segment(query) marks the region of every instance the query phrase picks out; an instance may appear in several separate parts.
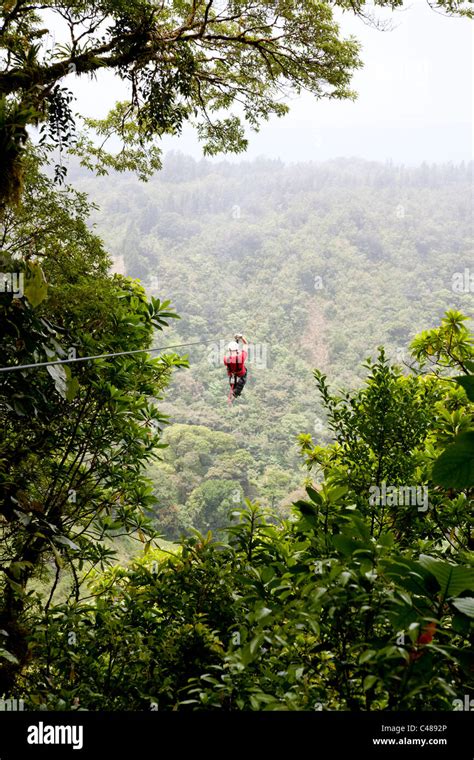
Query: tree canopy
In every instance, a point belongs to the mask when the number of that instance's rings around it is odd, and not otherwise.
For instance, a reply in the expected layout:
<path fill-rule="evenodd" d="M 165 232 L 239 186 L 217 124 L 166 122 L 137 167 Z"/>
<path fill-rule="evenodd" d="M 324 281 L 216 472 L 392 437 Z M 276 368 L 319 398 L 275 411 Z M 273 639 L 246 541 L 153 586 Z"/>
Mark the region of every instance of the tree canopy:
<path fill-rule="evenodd" d="M 353 38 L 343 38 L 333 14 L 336 7 L 362 15 L 367 12 L 365 0 L 314 1 L 288 0 L 255 3 L 251 0 L 233 0 L 219 4 L 213 0 L 168 0 L 158 5 L 147 0 L 131 3 L 115 0 L 41 3 L 7 0 L 0 14 L 0 159 L 5 168 L 0 185 L 0 202 L 18 201 L 22 179 L 22 156 L 31 125 L 41 125 L 42 141 L 60 148 L 71 144 L 87 165 L 101 170 L 135 168 L 144 177 L 160 166 L 160 148 L 152 142 L 166 133 L 178 134 L 186 121 L 195 127 L 207 153 L 244 150 L 247 144 L 243 123 L 254 129 L 272 114 L 281 116 L 289 110 L 282 97 L 289 91 L 307 90 L 317 97 L 342 98 L 355 97 L 349 83 L 354 70 L 361 65 L 358 42 Z M 101 120 L 83 119 L 86 132 L 75 142 L 75 119 L 65 81 L 69 75 L 93 77 L 102 70 L 114 72 L 126 85 L 127 99 L 117 104 L 107 118 Z M 462 0 L 436 0 L 431 6 L 449 13 L 472 15 L 472 8 Z M 119 154 L 104 151 L 108 138 L 119 136 L 123 146 Z M 379 0 L 375 5 L 396 9 L 403 6 L 403 0 Z M 57 175 L 64 177 L 65 165 L 57 163 Z M 99 137 L 99 143 L 86 133 L 91 129 Z"/>

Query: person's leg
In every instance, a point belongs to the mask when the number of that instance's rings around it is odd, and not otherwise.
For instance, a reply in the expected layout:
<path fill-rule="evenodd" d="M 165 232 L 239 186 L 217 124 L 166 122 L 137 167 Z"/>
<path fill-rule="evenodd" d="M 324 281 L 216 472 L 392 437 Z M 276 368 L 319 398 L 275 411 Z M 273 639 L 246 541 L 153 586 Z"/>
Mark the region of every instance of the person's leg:
<path fill-rule="evenodd" d="M 247 377 L 247 370 L 244 375 L 240 377 L 237 377 L 236 380 L 234 391 L 234 395 L 239 397 L 245 385 Z"/>

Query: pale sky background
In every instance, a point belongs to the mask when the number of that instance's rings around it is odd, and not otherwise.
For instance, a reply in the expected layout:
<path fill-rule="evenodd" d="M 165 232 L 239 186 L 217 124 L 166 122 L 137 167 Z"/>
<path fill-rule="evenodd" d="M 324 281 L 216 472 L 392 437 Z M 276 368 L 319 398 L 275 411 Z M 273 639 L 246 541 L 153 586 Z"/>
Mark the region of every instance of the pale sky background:
<path fill-rule="evenodd" d="M 417 164 L 423 161 L 470 161 L 473 157 L 473 22 L 466 19 L 447 17 L 430 9 L 425 0 L 414 0 L 402 11 L 391 13 L 376 11 L 379 18 L 391 17 L 395 29 L 385 32 L 369 27 L 350 13 L 337 13 L 344 36 L 354 34 L 363 44 L 361 56 L 365 67 L 355 73 L 351 86 L 359 93 L 357 101 L 318 101 L 308 94 L 292 99 L 290 113 L 282 119 L 274 119 L 262 126 L 260 133 L 250 133 L 249 151 L 236 159 L 261 156 L 278 157 L 287 162 L 306 160 L 323 160 L 343 156 L 353 156 L 382 161 L 391 159 L 397 163 Z M 95 84 L 85 79 L 68 78 L 67 85 L 77 96 L 78 111 L 94 116 L 104 116 L 114 99 L 124 97 L 120 82 L 102 73 Z M 163 140 L 163 149 L 180 151 L 198 158 L 203 154 L 192 130 L 186 129 L 181 137 Z"/>

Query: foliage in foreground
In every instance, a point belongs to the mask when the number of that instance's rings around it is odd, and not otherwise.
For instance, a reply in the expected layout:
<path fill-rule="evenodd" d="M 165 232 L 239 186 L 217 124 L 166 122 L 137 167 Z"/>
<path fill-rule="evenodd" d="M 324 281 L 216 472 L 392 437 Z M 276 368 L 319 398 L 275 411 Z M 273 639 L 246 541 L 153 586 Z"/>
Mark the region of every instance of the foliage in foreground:
<path fill-rule="evenodd" d="M 128 535 L 144 541 L 156 533 L 143 512 L 153 504 L 152 486 L 144 478 L 144 467 L 159 452 L 162 428 L 166 421 L 158 405 L 173 369 L 187 364 L 176 353 L 154 357 L 147 353 L 155 331 L 162 331 L 176 315 L 167 302 L 148 298 L 139 282 L 117 275 L 107 275 L 108 258 L 98 238 L 86 227 L 90 208 L 82 194 L 55 190 L 51 181 L 39 173 L 36 159 L 30 156 L 28 176 L 29 186 L 20 211 L 8 210 L 0 220 L 3 267 L 25 278 L 24 292 L 0 292 L 0 351 L 3 365 L 18 367 L 42 362 L 135 350 L 132 355 L 29 369 L 22 368 L 0 374 L 0 666 L 0 693 L 11 693 L 16 677 L 31 657 L 27 643 L 28 631 L 37 622 L 32 610 L 32 582 L 42 580 L 47 594 L 42 603 L 47 612 L 62 572 L 72 573 L 74 580 L 71 596 L 79 598 L 79 577 L 84 567 L 106 566 L 114 553 L 109 540 Z"/>
<path fill-rule="evenodd" d="M 438 557 L 434 547 L 421 543 L 412 551 L 400 552 L 392 532 L 384 530 L 376 540 L 361 515 L 345 504 L 342 488 L 328 489 L 336 530 L 329 536 L 322 529 L 324 518 L 317 500 L 308 499 L 310 513 L 293 522 L 276 526 L 267 522 L 257 506 L 249 504 L 230 531 L 230 544 L 223 545 L 203 537 L 187 539 L 178 553 L 166 559 L 141 559 L 128 568 L 114 568 L 94 582 L 94 599 L 55 608 L 37 629 L 32 644 L 36 662 L 25 676 L 22 689 L 31 707 L 105 709 L 354 709 L 453 709 L 453 701 L 474 689 L 472 645 L 474 566 L 466 555 L 463 565 Z"/>
<path fill-rule="evenodd" d="M 452 710 L 474 691 L 473 621 L 474 617 L 474 564 L 470 528 L 473 481 L 468 478 L 458 486 L 442 486 L 436 476 L 437 462 L 456 441 L 460 430 L 472 430 L 472 404 L 464 381 L 437 373 L 456 370 L 461 358 L 468 378 L 473 344 L 462 315 L 449 311 L 439 329 L 420 336 L 412 346 L 421 365 L 430 356 L 431 372 L 407 377 L 386 361 L 382 350 L 376 363 L 369 363 L 366 386 L 355 393 L 332 397 L 322 375 L 316 374 L 335 440 L 329 447 L 314 446 L 306 435 L 301 440 L 308 466 L 320 468 L 324 482 L 306 485 L 307 499 L 296 501 L 292 519 L 279 521 L 248 500 L 245 508 L 234 512 L 223 543 L 198 534 L 185 540 L 170 556 L 150 550 L 127 567 L 116 567 L 94 577 L 89 598 L 52 608 L 39 622 L 29 644 L 35 659 L 17 686 L 32 705 L 59 709 L 392 710 Z"/>

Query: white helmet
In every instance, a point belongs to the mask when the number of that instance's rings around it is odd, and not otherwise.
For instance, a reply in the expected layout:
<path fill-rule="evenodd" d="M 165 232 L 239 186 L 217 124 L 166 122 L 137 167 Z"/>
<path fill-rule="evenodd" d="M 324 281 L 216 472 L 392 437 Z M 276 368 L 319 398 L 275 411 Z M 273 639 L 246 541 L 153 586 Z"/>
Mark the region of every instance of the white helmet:
<path fill-rule="evenodd" d="M 228 350 L 231 351 L 238 351 L 239 349 L 239 344 L 235 341 L 231 341 L 228 345 Z"/>

